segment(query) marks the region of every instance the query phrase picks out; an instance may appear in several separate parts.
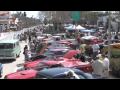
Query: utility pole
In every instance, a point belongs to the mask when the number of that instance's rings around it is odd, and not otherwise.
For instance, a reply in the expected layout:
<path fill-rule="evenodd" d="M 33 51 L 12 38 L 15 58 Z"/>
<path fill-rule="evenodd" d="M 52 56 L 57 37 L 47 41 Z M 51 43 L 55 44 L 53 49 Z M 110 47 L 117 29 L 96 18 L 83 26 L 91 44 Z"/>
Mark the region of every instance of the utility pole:
<path fill-rule="evenodd" d="M 111 15 L 109 10 L 109 18 L 108 31 L 108 44 L 109 42 L 108 47 L 108 57 L 110 61 L 111 55 L 111 46 L 110 48 L 111 40 L 110 42 L 111 38 Z"/>

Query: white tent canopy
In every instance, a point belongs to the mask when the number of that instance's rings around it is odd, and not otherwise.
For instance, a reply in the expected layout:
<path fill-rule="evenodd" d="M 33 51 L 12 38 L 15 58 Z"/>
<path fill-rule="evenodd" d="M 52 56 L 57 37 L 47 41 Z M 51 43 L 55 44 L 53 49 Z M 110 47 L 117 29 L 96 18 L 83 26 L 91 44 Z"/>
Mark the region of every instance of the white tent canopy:
<path fill-rule="evenodd" d="M 85 28 L 80 25 L 79 25 L 75 28 L 79 30 L 82 29 L 87 29 Z"/>
<path fill-rule="evenodd" d="M 87 29 L 85 28 L 80 25 L 76 26 L 77 25 L 70 25 L 69 27 L 65 27 L 65 29 L 70 30 L 76 30 L 74 29 L 80 30 Z"/>

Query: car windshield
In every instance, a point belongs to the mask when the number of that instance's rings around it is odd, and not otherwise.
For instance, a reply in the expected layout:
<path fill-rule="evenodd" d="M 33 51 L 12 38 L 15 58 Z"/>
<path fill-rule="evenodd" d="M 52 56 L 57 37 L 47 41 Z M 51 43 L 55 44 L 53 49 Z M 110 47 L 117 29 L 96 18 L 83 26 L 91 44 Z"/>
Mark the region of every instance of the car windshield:
<path fill-rule="evenodd" d="M 0 44 L 0 49 L 11 49 L 15 46 L 13 44 Z"/>

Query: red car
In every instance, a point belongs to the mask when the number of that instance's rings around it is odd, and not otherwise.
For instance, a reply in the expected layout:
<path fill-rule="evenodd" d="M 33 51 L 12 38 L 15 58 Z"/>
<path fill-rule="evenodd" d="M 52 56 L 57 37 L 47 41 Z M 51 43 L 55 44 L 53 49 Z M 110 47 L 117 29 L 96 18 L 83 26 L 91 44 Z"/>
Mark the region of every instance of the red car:
<path fill-rule="evenodd" d="M 25 69 L 31 69 L 32 68 L 33 69 L 40 70 L 46 67 L 47 68 L 54 66 L 59 66 L 66 67 L 77 68 L 82 70 L 86 72 L 92 72 L 92 65 L 91 67 L 90 63 L 86 62 L 88 63 L 84 62 L 79 61 L 81 60 L 75 59 L 72 57 L 78 53 L 80 53 L 80 51 L 78 50 L 71 50 L 67 52 L 64 56 L 65 57 L 55 58 L 57 59 L 45 60 L 39 60 L 25 63 L 24 66 Z"/>
<path fill-rule="evenodd" d="M 70 50 L 64 55 L 64 58 L 60 58 L 59 59 L 57 58 L 57 60 L 52 59 L 52 60 L 48 60 L 46 62 L 49 62 L 52 61 L 58 63 L 62 61 L 65 61 L 66 60 L 66 61 L 70 59 L 72 59 L 73 56 L 80 52 L 79 50 Z M 44 59 L 43 60 L 35 60 L 35 61 L 28 62 L 24 64 L 24 66 L 25 68 L 32 68 L 37 66 L 40 62 L 43 62 Z M 65 59 L 64 58 L 65 58 Z"/>
<path fill-rule="evenodd" d="M 35 77 L 37 73 L 37 72 L 38 71 L 34 70 L 30 69 L 32 70 L 26 70 L 13 73 L 9 74 L 4 77 L 6 79 L 31 79 Z"/>
<path fill-rule="evenodd" d="M 63 62 L 60 64 L 64 67 L 75 68 L 85 71 L 83 72 L 92 72 L 93 70 L 91 64 L 88 62 L 81 62 L 80 60 L 74 59 L 76 60 L 69 60 L 65 62 Z"/>
<path fill-rule="evenodd" d="M 69 50 L 64 56 L 64 58 L 72 59 L 76 54 L 80 53 L 80 50 Z"/>

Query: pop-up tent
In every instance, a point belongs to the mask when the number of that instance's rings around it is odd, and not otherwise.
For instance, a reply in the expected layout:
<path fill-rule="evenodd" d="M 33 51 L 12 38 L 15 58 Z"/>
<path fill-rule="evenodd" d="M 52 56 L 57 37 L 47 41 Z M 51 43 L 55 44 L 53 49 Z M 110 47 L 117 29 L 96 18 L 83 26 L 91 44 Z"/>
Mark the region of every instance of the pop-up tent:
<path fill-rule="evenodd" d="M 79 25 L 77 26 L 76 27 L 77 30 L 83 30 L 87 28 L 85 28 L 80 25 Z"/>
<path fill-rule="evenodd" d="M 76 26 L 74 25 L 70 25 L 69 27 L 65 27 L 65 29 L 70 30 L 75 30 L 76 28 Z"/>
<path fill-rule="evenodd" d="M 65 29 L 70 30 L 85 30 L 87 28 L 85 28 L 80 25 L 76 26 L 77 25 L 70 25 L 69 27 L 65 27 Z"/>

